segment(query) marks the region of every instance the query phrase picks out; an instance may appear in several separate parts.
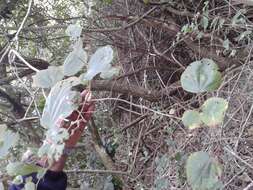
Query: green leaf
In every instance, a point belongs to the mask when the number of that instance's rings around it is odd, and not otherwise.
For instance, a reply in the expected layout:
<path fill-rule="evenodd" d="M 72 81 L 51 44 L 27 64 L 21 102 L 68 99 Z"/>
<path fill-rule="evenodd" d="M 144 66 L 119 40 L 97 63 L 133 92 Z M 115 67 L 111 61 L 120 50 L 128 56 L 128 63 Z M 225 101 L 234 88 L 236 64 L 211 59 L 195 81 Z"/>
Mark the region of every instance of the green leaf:
<path fill-rule="evenodd" d="M 208 153 L 200 151 L 201 152 L 196 152 L 190 155 L 187 161 L 186 166 L 186 170 L 187 180 L 188 182 L 194 190 L 216 190 L 221 188 L 221 181 L 220 183 L 219 178 L 221 175 L 221 169 L 218 163 L 208 155 Z"/>
<path fill-rule="evenodd" d="M 30 182 L 25 183 L 24 190 L 36 190 L 36 186 L 33 182 L 29 181 Z"/>
<path fill-rule="evenodd" d="M 120 71 L 120 68 L 116 67 L 111 67 L 109 70 L 105 71 L 100 74 L 100 77 L 104 79 L 111 79 L 113 77 L 118 75 Z"/>
<path fill-rule="evenodd" d="M 46 155 L 46 156 L 52 160 L 58 160 L 62 154 L 64 149 L 64 142 L 69 138 L 69 134 L 67 129 L 63 128 L 55 127 L 51 128 L 46 132 L 46 139 L 43 144 L 40 148 L 38 152 L 38 156 L 41 157 Z"/>
<path fill-rule="evenodd" d="M 46 88 L 50 88 L 54 85 L 59 81 L 63 79 L 64 75 L 62 69 L 62 67 L 53 66 L 49 66 L 48 69 L 42 70 L 36 73 L 33 77 L 33 86 L 36 87 Z"/>
<path fill-rule="evenodd" d="M 183 124 L 190 129 L 200 128 L 198 127 L 200 127 L 202 123 L 200 115 L 200 113 L 196 111 L 192 110 L 188 110 L 184 112 L 182 119 Z"/>
<path fill-rule="evenodd" d="M 86 80 L 91 80 L 98 74 L 104 72 L 106 72 L 112 68 L 111 63 L 113 59 L 113 49 L 109 46 L 105 46 L 100 48 L 91 56 L 89 63 L 88 61 L 88 69 L 86 74 L 85 74 L 83 79 Z"/>
<path fill-rule="evenodd" d="M 23 183 L 23 179 L 21 175 L 17 175 L 19 176 L 16 176 L 12 182 L 13 184 L 18 185 L 22 184 Z"/>
<path fill-rule="evenodd" d="M 20 175 L 22 176 L 37 172 L 43 169 L 43 168 L 40 167 L 35 165 L 28 164 L 21 162 L 12 162 L 14 163 L 9 163 L 6 168 L 8 175 L 12 176 L 16 176 Z"/>
<path fill-rule="evenodd" d="M 201 23 L 205 31 L 207 30 L 205 29 L 207 29 L 209 24 L 209 20 L 208 15 L 204 14 L 201 20 Z"/>
<path fill-rule="evenodd" d="M 206 125 L 211 127 L 222 123 L 224 119 L 225 113 L 228 107 L 228 103 L 225 99 L 216 97 L 212 97 L 214 98 L 210 98 L 207 100 L 205 102 L 202 106 L 201 111 L 202 109 L 202 113 L 200 113 L 201 119 Z"/>
<path fill-rule="evenodd" d="M 80 25 L 76 24 L 71 24 L 67 27 L 66 32 L 66 34 L 71 37 L 72 40 L 77 40 L 81 35 L 82 29 Z"/>
<path fill-rule="evenodd" d="M 80 80 L 78 78 L 74 77 L 70 77 L 70 78 L 63 80 L 59 82 L 52 88 L 46 101 L 41 120 L 41 125 L 45 128 L 51 128 L 59 125 L 61 120 L 64 119 L 71 114 L 74 110 L 78 108 L 80 101 L 80 97 L 81 97 L 79 92 L 73 91 L 71 89 L 72 87 L 77 85 L 80 84 Z"/>
<path fill-rule="evenodd" d="M 208 59 L 202 59 L 202 60 L 191 63 L 186 69 L 181 76 L 181 84 L 184 90 L 188 91 L 189 92 L 196 93 L 207 92 L 215 90 L 219 87 L 222 81 L 221 73 L 218 70 L 218 66 L 212 60 Z"/>
<path fill-rule="evenodd" d="M 246 21 L 244 15 L 242 15 L 246 13 L 246 10 L 245 9 L 241 9 L 235 13 L 237 14 L 233 16 L 235 17 L 232 18 L 232 25 L 233 27 L 237 25 L 238 24 L 245 24 Z"/>
<path fill-rule="evenodd" d="M 85 64 L 87 64 L 88 54 L 84 51 L 82 42 L 83 43 L 81 39 L 79 39 L 75 44 L 72 52 L 70 52 L 66 59 L 65 59 L 63 67 L 64 69 L 64 75 L 69 76 L 75 75 L 78 72 L 83 68 Z"/>
<path fill-rule="evenodd" d="M 18 134 L 12 132 L 8 130 L 7 131 L 7 126 L 5 125 L 0 125 L 0 159 L 2 159 L 7 156 L 8 152 L 9 154 L 9 149 L 13 147 L 16 143 L 18 140 Z"/>
<path fill-rule="evenodd" d="M 223 47 L 226 48 L 224 49 L 228 51 L 230 46 L 229 43 L 230 45 L 230 41 L 227 39 L 223 41 Z"/>

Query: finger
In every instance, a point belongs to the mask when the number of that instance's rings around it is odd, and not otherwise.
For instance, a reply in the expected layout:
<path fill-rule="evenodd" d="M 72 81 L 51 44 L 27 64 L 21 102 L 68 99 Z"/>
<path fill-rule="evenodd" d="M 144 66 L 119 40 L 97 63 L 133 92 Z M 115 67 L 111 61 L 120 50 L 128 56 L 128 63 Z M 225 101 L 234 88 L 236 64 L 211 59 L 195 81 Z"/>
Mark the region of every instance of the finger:
<path fill-rule="evenodd" d="M 83 90 L 85 91 L 81 92 L 82 102 L 83 102 L 87 103 L 91 101 L 92 94 L 91 91 L 87 90 Z"/>
<path fill-rule="evenodd" d="M 87 108 L 86 112 L 84 112 L 83 116 L 85 120 L 87 120 L 88 121 L 91 117 L 94 112 L 95 108 L 95 104 L 93 103 L 91 103 Z"/>

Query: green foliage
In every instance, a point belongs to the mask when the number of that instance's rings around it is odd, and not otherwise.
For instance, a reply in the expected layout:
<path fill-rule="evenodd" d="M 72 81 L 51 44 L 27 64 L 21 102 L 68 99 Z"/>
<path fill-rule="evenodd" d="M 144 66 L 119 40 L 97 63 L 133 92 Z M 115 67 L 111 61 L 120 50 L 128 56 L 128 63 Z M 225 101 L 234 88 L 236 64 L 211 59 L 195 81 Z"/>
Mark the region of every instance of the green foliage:
<path fill-rule="evenodd" d="M 50 88 L 56 84 L 56 83 L 64 78 L 64 75 L 61 67 L 53 66 L 49 66 L 48 69 L 42 70 L 36 73 L 37 74 L 33 76 L 33 85 L 36 87 L 46 88 Z"/>
<path fill-rule="evenodd" d="M 184 112 L 182 119 L 183 124 L 189 128 L 189 129 L 193 129 L 198 128 L 200 127 L 202 123 L 201 119 L 200 114 L 198 111 L 192 110 L 188 110 Z"/>
<path fill-rule="evenodd" d="M 38 101 L 38 108 L 40 112 L 43 112 L 44 106 L 45 108 L 46 99 L 45 98 L 41 96 Z"/>
<path fill-rule="evenodd" d="M 182 119 L 184 125 L 190 129 L 194 129 L 200 127 L 201 127 L 202 122 L 203 123 L 210 127 L 214 127 L 222 123 L 224 119 L 225 113 L 228 107 L 228 102 L 224 99 L 223 98 L 213 97 L 205 101 L 201 108 L 201 112 L 200 112 L 193 110 L 188 110 L 184 112 Z"/>
<path fill-rule="evenodd" d="M 21 175 L 17 175 L 19 176 L 16 176 L 12 182 L 14 184 L 19 185 L 23 183 L 23 179 Z"/>
<path fill-rule="evenodd" d="M 83 80 L 93 80 L 91 79 L 97 75 L 97 74 L 102 73 L 101 76 L 103 78 L 109 78 L 109 77 L 114 75 L 115 70 L 112 69 L 111 63 L 113 59 L 113 49 L 109 46 L 106 46 L 99 48 L 91 57 L 88 63 L 88 68 L 87 73 L 83 76 Z M 117 73 L 117 70 L 116 71 Z"/>
<path fill-rule="evenodd" d="M 230 44 L 229 46 L 230 42 L 227 38 L 226 40 L 223 41 L 223 48 L 224 46 L 225 50 L 229 50 Z"/>
<path fill-rule="evenodd" d="M 86 81 L 92 80 L 97 74 L 101 73 L 101 78 L 105 79 L 109 79 L 114 76 L 119 74 L 120 69 L 116 67 L 112 67 L 111 63 L 113 59 L 113 49 L 109 46 L 105 46 L 98 49 L 91 57 L 89 62 L 87 64 L 88 57 L 87 53 L 83 48 L 83 43 L 81 38 L 81 34 L 82 28 L 78 25 L 69 25 L 66 31 L 67 35 L 70 37 L 73 42 L 73 50 L 69 53 L 64 62 L 63 66 L 50 66 L 48 69 L 37 72 L 35 76 L 33 76 L 33 83 L 34 87 L 49 88 L 53 87 L 56 83 L 60 81 L 66 76 L 70 77 L 76 74 L 84 68 L 84 66 L 87 66 L 87 72 L 80 75 L 81 82 L 86 84 Z"/>
<path fill-rule="evenodd" d="M 45 88 L 51 87 L 51 91 L 46 99 L 46 101 L 41 120 L 41 125 L 48 130 L 46 133 L 46 139 L 40 148 L 37 155 L 41 156 L 47 155 L 50 160 L 58 160 L 62 154 L 65 144 L 64 142 L 69 138 L 69 135 L 67 129 L 59 128 L 71 113 L 78 108 L 81 100 L 80 92 L 72 90 L 73 87 L 81 83 L 84 83 L 93 79 L 99 73 L 101 78 L 108 79 L 119 73 L 119 69 L 115 67 L 112 67 L 111 63 L 113 59 L 113 49 L 109 46 L 105 46 L 98 49 L 91 57 L 88 63 L 87 62 L 88 55 L 83 48 L 83 43 L 81 37 L 82 29 L 79 25 L 73 24 L 68 26 L 66 33 L 69 36 L 73 43 L 73 51 L 69 53 L 63 65 L 64 66 L 50 67 L 46 70 L 37 72 L 34 78 L 34 86 Z M 87 73 L 84 72 L 78 77 L 72 77 L 82 70 L 87 65 Z M 62 80 L 66 75 L 67 79 Z"/>
<path fill-rule="evenodd" d="M 13 147 L 16 143 L 18 140 L 18 134 L 12 133 L 11 131 L 7 130 L 7 126 L 5 125 L 0 125 L 0 159 L 2 159 L 7 156 L 8 152 L 9 154 L 9 149 Z"/>
<path fill-rule="evenodd" d="M 78 78 L 74 77 L 69 78 L 61 81 L 56 84 L 51 90 L 46 100 L 45 108 L 44 108 L 41 120 L 41 125 L 45 128 L 51 128 L 56 127 L 59 123 L 59 121 L 65 118 L 70 115 L 73 111 L 73 110 L 77 109 L 80 101 L 80 93 L 75 91 L 70 90 L 72 87 L 77 85 L 81 83 L 80 82 Z"/>
<path fill-rule="evenodd" d="M 201 109 L 202 111 L 200 114 L 201 120 L 208 126 L 215 126 L 223 122 L 226 110 L 227 110 L 228 106 L 228 102 L 222 98 L 214 97 L 212 98 L 208 98 L 210 99 L 206 100 Z"/>
<path fill-rule="evenodd" d="M 218 66 L 210 59 L 202 59 L 202 60 L 191 63 L 186 69 L 181 76 L 181 84 L 184 90 L 194 93 L 209 92 L 217 89 L 220 85 L 222 81 L 221 74 L 218 70 Z"/>
<path fill-rule="evenodd" d="M 205 5 L 203 9 L 203 15 L 201 20 L 201 24 L 204 29 L 204 31 L 206 31 L 208 27 L 209 23 L 209 16 L 208 18 L 209 14 L 209 9 L 208 11 L 209 7 L 209 2 L 207 1 L 203 3 L 205 4 Z"/>
<path fill-rule="evenodd" d="M 234 27 L 239 24 L 245 24 L 246 23 L 244 15 L 246 12 L 246 10 L 244 9 L 240 9 L 242 10 L 237 11 L 233 18 L 232 19 L 232 23 L 231 23 L 233 27 Z"/>
<path fill-rule="evenodd" d="M 81 39 L 79 39 L 74 45 L 73 51 L 69 53 L 69 54 L 65 60 L 63 67 L 64 67 L 64 75 L 69 76 L 75 75 L 78 72 L 83 68 L 86 63 L 87 65 L 88 54 L 84 51 L 82 42 L 83 43 Z"/>
<path fill-rule="evenodd" d="M 24 162 L 12 162 L 14 163 L 9 163 L 6 168 L 8 175 L 13 176 L 17 176 L 21 175 L 21 176 L 30 174 L 36 172 L 40 172 L 38 171 L 44 170 L 44 169 L 36 165 L 23 163 Z"/>
<path fill-rule="evenodd" d="M 82 31 L 82 29 L 80 25 L 76 24 L 70 24 L 67 28 L 65 32 L 66 32 L 66 33 L 70 38 L 72 40 L 78 40 L 80 38 Z"/>
<path fill-rule="evenodd" d="M 87 54 L 85 50 L 84 52 L 83 46 L 83 42 L 81 36 L 82 29 L 79 25 L 75 24 L 76 25 L 73 24 L 69 25 L 66 31 L 66 34 L 71 37 L 69 38 L 74 41 L 73 47 L 73 51 L 69 53 L 66 59 L 65 59 L 63 67 L 64 67 L 64 75 L 69 76 L 75 75 L 78 72 L 87 64 L 88 55 Z"/>
<path fill-rule="evenodd" d="M 36 186 L 33 182 L 29 181 L 25 183 L 24 190 L 36 190 Z"/>
<path fill-rule="evenodd" d="M 221 183 L 219 179 L 221 175 L 221 170 L 220 165 L 205 152 L 199 151 L 201 152 L 196 152 L 190 155 L 187 161 L 186 168 L 187 180 L 193 189 L 194 190 L 214 190 L 221 189 L 222 184 Z"/>
<path fill-rule="evenodd" d="M 62 154 L 64 149 L 65 144 L 64 143 L 69 137 L 69 135 L 68 130 L 64 128 L 54 127 L 50 129 L 49 129 L 46 134 L 46 139 L 43 144 L 40 148 L 38 152 L 38 156 L 41 157 L 46 155 L 50 160 L 58 160 Z"/>

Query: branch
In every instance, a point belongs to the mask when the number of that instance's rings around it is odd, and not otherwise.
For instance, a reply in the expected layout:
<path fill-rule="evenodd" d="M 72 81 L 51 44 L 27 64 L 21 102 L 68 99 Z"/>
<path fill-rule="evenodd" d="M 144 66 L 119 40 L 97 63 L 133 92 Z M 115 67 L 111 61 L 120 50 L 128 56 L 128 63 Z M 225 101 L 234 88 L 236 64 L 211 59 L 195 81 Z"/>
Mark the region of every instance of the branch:
<path fill-rule="evenodd" d="M 162 96 L 162 94 L 158 91 L 154 91 L 146 89 L 145 88 L 134 85 L 131 85 L 125 82 L 112 81 L 102 80 L 95 80 L 91 81 L 91 90 L 96 91 L 107 91 L 119 93 L 127 95 L 132 95 L 136 97 L 140 97 L 144 99 L 148 100 L 152 102 L 154 101 L 158 101 Z"/>
<path fill-rule="evenodd" d="M 129 175 L 129 173 L 121 171 L 107 170 L 93 170 L 86 169 L 82 170 L 65 170 L 66 173 L 83 173 L 98 174 L 116 174 L 125 175 Z"/>
<path fill-rule="evenodd" d="M 133 26 L 139 22 L 145 17 L 154 11 L 157 7 L 153 7 L 141 16 L 132 22 L 124 26 L 119 27 L 105 28 L 94 28 L 88 29 L 90 28 L 85 28 L 81 31 L 84 33 L 96 32 L 100 33 L 107 32 L 112 32 L 117 31 L 124 30 Z M 64 29 L 68 27 L 68 25 L 54 25 L 52 26 L 33 27 L 25 27 L 21 30 L 28 30 L 35 31 L 42 30 L 59 29 Z M 17 28 L 13 27 L 6 27 L 3 29 L 10 30 L 14 30 Z"/>
<path fill-rule="evenodd" d="M 91 133 L 92 137 L 93 144 L 95 149 L 101 160 L 104 166 L 107 170 L 115 171 L 115 166 L 112 159 L 111 158 L 106 151 L 106 150 L 103 145 L 96 125 L 93 116 L 91 119 L 91 125 L 89 125 L 89 129 Z M 115 175 L 119 173 L 115 173 L 111 175 L 118 181 L 122 182 L 122 179 L 117 175 Z"/>

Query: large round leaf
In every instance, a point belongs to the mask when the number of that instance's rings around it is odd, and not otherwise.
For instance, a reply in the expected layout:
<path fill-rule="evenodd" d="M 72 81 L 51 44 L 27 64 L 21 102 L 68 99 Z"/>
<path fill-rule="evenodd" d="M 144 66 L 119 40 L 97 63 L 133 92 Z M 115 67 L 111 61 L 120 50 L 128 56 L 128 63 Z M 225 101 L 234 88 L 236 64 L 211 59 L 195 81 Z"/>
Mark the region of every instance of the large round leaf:
<path fill-rule="evenodd" d="M 9 163 L 6 168 L 8 175 L 13 176 L 15 176 L 22 175 L 22 176 L 37 172 L 42 171 L 40 170 L 44 170 L 44 168 L 42 168 L 36 165 L 28 164 L 21 162 L 12 162 L 14 163 Z"/>
<path fill-rule="evenodd" d="M 211 127 L 222 123 L 225 115 L 225 113 L 228 107 L 228 103 L 225 99 L 216 97 L 212 97 L 214 98 L 210 98 L 207 100 L 205 102 L 202 106 L 202 113 L 200 114 L 201 118 L 202 121 L 207 125 Z"/>
<path fill-rule="evenodd" d="M 46 101 L 45 108 L 44 108 L 41 120 L 41 125 L 46 128 L 51 128 L 55 126 L 56 126 L 57 122 L 59 119 L 63 119 L 70 115 L 73 111 L 74 110 L 78 108 L 78 98 L 80 98 L 81 97 L 79 92 L 73 91 L 71 89 L 72 87 L 77 85 L 80 84 L 80 80 L 78 78 L 74 77 L 70 77 L 69 79 L 63 80 L 59 82 L 52 88 Z"/>
<path fill-rule="evenodd" d="M 188 91 L 189 92 L 196 93 L 207 92 L 215 90 L 220 86 L 222 79 L 221 74 L 218 70 L 218 66 L 212 60 L 208 59 L 202 59 L 202 60 L 191 63 L 186 69 L 181 76 L 181 84 L 184 90 Z"/>
<path fill-rule="evenodd" d="M 183 124 L 190 129 L 194 129 L 200 127 L 202 123 L 200 115 L 200 113 L 196 111 L 192 110 L 188 110 L 184 112 L 182 119 Z"/>
<path fill-rule="evenodd" d="M 109 70 L 105 71 L 100 74 L 100 77 L 104 79 L 111 79 L 113 77 L 118 75 L 120 71 L 120 68 L 116 67 L 111 67 Z"/>
<path fill-rule="evenodd" d="M 109 46 L 105 46 L 100 48 L 91 56 L 89 63 L 88 61 L 88 68 L 87 72 L 84 76 L 83 80 L 90 80 L 98 74 L 104 72 L 106 72 L 112 68 L 111 63 L 113 59 L 113 49 Z"/>
<path fill-rule="evenodd" d="M 186 166 L 186 170 L 187 180 L 188 182 L 191 186 L 193 190 L 215 190 L 220 188 L 221 186 L 221 181 L 220 183 L 219 178 L 221 175 L 221 169 L 219 165 L 215 160 L 210 157 L 208 153 L 200 151 L 201 152 L 196 152 L 190 155 L 187 161 Z"/>
<path fill-rule="evenodd" d="M 49 66 L 48 69 L 42 70 L 36 73 L 33 77 L 33 86 L 37 87 L 46 88 L 50 88 L 54 85 L 59 81 L 63 79 L 64 75 L 62 69 L 62 67 L 53 66 Z"/>

